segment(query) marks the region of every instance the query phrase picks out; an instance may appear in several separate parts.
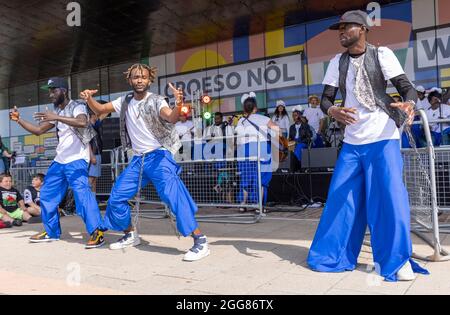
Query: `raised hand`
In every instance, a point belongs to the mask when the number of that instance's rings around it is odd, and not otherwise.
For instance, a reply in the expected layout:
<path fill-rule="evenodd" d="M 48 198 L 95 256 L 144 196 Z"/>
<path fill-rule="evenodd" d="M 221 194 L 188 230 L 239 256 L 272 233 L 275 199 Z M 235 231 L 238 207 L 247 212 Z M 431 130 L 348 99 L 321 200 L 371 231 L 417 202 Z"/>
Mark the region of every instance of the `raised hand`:
<path fill-rule="evenodd" d="M 390 104 L 391 107 L 398 108 L 405 112 L 408 116 L 407 125 L 411 125 L 413 123 L 415 115 L 414 105 L 408 102 L 400 102 L 398 103 L 394 103 Z"/>
<path fill-rule="evenodd" d="M 173 84 L 169 82 L 169 86 L 175 98 L 176 104 L 177 106 L 181 106 L 183 103 L 184 96 L 183 92 L 184 91 L 180 88 L 177 89 Z"/>
<path fill-rule="evenodd" d="M 10 120 L 18 122 L 20 118 L 20 114 L 16 106 L 14 106 L 14 108 L 9 114 Z"/>
<path fill-rule="evenodd" d="M 59 116 L 55 113 L 51 111 L 50 112 L 47 106 L 45 112 L 42 112 L 34 113 L 33 118 L 40 123 L 45 122 L 52 122 L 58 120 L 58 118 Z"/>
<path fill-rule="evenodd" d="M 85 90 L 80 93 L 80 98 L 86 101 L 88 101 L 91 97 L 97 93 L 98 93 L 98 90 Z"/>

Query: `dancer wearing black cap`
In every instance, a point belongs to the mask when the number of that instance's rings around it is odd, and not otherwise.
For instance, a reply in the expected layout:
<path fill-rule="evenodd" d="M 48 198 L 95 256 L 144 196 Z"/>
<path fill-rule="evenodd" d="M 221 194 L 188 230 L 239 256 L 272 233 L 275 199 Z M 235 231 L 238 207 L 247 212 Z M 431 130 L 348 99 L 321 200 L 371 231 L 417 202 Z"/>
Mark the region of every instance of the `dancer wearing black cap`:
<path fill-rule="evenodd" d="M 71 100 L 68 94 L 69 90 L 67 81 L 62 78 L 51 78 L 45 87 L 49 92 L 49 97 L 54 105 L 54 111 L 48 109 L 44 112 L 34 114 L 34 118 L 39 122 L 37 126 L 21 118 L 19 111 L 16 107 L 10 114 L 10 118 L 32 134 L 39 136 L 56 127 L 58 139 L 58 145 L 56 149 L 56 156 L 46 175 L 44 184 L 41 190 L 41 197 L 40 201 L 42 218 L 44 225 L 45 231 L 30 238 L 30 242 L 37 243 L 60 240 L 61 230 L 59 219 L 58 206 L 70 185 L 74 193 L 77 213 L 84 221 L 91 237 L 85 248 L 95 248 L 104 245 L 103 233 L 99 230 L 102 221 L 99 209 L 88 182 L 88 164 L 90 160 L 90 149 L 89 142 L 96 134 L 90 126 L 86 104 Z"/>
<path fill-rule="evenodd" d="M 371 241 L 376 271 L 388 281 L 411 280 L 415 278 L 414 273 L 428 273 L 412 260 L 412 245 L 410 233 L 410 210 L 408 196 L 402 177 L 402 157 L 400 151 L 400 135 L 399 128 L 411 123 L 414 117 L 414 106 L 417 99 L 417 93 L 405 74 L 398 60 L 392 51 L 385 47 L 375 47 L 367 42 L 369 26 L 367 13 L 360 11 L 351 11 L 344 14 L 339 22 L 329 27 L 338 32 L 341 45 L 347 49 L 343 54 L 338 54 L 330 63 L 323 83 L 325 87 L 322 102 L 322 110 L 330 116 L 346 125 L 344 144 L 337 163 L 330 188 L 326 205 L 308 257 L 308 264 L 313 270 L 321 272 L 341 272 L 355 270 L 366 231 L 368 225 L 371 235 Z M 406 102 L 397 103 L 386 93 L 387 81 L 391 81 Z M 343 97 L 343 104 L 340 108 L 333 104 L 339 89 Z"/>

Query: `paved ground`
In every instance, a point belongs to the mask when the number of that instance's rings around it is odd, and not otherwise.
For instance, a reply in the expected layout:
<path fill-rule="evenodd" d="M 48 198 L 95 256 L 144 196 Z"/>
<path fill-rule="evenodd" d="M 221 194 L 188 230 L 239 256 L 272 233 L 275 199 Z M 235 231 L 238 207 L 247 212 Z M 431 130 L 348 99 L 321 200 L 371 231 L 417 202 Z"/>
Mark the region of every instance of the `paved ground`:
<path fill-rule="evenodd" d="M 40 229 L 40 225 L 26 225 L 20 228 L 0 230 L 0 294 L 166 294 L 197 295 L 222 294 L 450 294 L 450 262 L 425 264 L 432 276 L 419 276 L 416 281 L 404 283 L 387 283 L 373 273 L 370 249 L 365 247 L 362 253 L 358 270 L 350 273 L 336 274 L 321 274 L 310 271 L 305 264 L 309 246 L 317 226 L 316 219 L 318 211 L 314 210 L 308 214 L 270 214 L 258 224 L 246 225 L 203 223 L 202 228 L 209 237 L 212 255 L 204 260 L 196 263 L 186 263 L 182 261 L 183 254 L 191 245 L 191 239 L 177 239 L 168 220 L 141 220 L 141 236 L 144 242 L 141 246 L 123 251 L 111 251 L 106 247 L 96 250 L 86 251 L 83 246 L 87 238 L 87 234 L 79 232 L 84 228 L 79 217 L 68 217 L 61 219 L 64 232 L 62 241 L 50 244 L 29 244 L 27 238 Z M 423 254 L 431 254 L 431 249 L 414 237 L 414 251 Z M 107 234 L 107 242 L 115 241 L 119 234 Z M 450 245 L 450 238 L 443 243 Z"/>

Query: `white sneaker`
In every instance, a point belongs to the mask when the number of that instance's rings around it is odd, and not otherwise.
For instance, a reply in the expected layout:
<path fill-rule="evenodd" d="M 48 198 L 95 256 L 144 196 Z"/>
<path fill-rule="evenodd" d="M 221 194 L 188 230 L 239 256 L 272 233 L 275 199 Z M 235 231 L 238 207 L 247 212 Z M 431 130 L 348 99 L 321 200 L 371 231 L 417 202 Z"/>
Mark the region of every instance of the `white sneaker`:
<path fill-rule="evenodd" d="M 113 250 L 118 250 L 130 247 L 134 247 L 140 245 L 140 239 L 138 234 L 134 231 L 133 231 L 126 234 L 120 239 L 115 243 L 110 244 L 110 249 Z"/>
<path fill-rule="evenodd" d="M 397 273 L 397 280 L 400 281 L 412 281 L 416 279 L 416 275 L 414 273 L 410 262 L 408 261 Z"/>
<path fill-rule="evenodd" d="M 183 260 L 188 262 L 192 262 L 200 260 L 208 256 L 209 256 L 210 252 L 206 236 L 201 236 L 200 238 L 194 239 L 194 245 L 185 255 Z"/>

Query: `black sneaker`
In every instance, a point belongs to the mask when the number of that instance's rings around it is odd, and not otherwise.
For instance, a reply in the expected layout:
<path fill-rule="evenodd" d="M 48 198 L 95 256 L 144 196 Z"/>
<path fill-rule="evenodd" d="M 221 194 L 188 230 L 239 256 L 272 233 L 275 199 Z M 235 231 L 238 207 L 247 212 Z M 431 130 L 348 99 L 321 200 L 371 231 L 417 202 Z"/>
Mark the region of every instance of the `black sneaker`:
<path fill-rule="evenodd" d="M 88 242 L 85 247 L 87 249 L 91 249 L 98 248 L 104 245 L 105 243 L 104 236 L 104 232 L 100 231 L 101 230 L 97 230 L 92 233 Z"/>
<path fill-rule="evenodd" d="M 22 220 L 16 219 L 15 219 L 12 224 L 14 226 L 15 226 L 19 227 L 23 225 L 22 222 Z"/>

